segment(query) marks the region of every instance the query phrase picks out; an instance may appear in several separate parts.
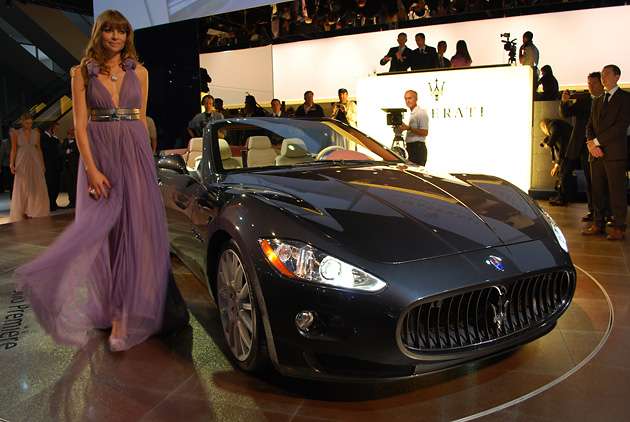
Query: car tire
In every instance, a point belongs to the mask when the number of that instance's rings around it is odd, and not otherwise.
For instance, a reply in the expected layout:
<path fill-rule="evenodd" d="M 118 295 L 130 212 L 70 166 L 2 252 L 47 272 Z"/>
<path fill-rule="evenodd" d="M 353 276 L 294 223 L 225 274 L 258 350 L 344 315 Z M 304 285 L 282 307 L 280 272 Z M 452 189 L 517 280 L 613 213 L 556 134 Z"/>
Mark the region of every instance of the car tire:
<path fill-rule="evenodd" d="M 247 372 L 255 372 L 266 368 L 269 364 L 269 354 L 263 327 L 261 315 L 252 285 L 250 276 L 237 243 L 232 238 L 222 246 L 218 255 L 216 284 L 218 310 L 223 330 L 231 356 L 239 368 Z"/>

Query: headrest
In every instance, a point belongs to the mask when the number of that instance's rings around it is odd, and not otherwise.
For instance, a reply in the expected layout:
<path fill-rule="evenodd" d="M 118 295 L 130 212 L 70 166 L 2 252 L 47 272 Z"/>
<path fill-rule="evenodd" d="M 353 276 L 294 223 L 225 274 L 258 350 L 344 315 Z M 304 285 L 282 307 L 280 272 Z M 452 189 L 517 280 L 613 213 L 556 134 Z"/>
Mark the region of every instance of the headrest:
<path fill-rule="evenodd" d="M 194 137 L 189 140 L 188 149 L 188 151 L 195 151 L 199 152 L 203 151 L 203 138 L 201 137 Z"/>
<path fill-rule="evenodd" d="M 249 150 L 256 149 L 267 149 L 272 147 L 270 139 L 266 136 L 250 136 L 248 139 L 247 143 L 248 147 Z"/>
<path fill-rule="evenodd" d="M 283 140 L 281 151 L 281 155 L 288 157 L 302 157 L 308 154 L 308 152 L 304 141 L 298 138 L 287 138 Z"/>
<path fill-rule="evenodd" d="M 219 146 L 221 158 L 221 160 L 225 160 L 231 158 L 232 156 L 231 149 L 228 143 L 225 139 L 219 139 Z"/>

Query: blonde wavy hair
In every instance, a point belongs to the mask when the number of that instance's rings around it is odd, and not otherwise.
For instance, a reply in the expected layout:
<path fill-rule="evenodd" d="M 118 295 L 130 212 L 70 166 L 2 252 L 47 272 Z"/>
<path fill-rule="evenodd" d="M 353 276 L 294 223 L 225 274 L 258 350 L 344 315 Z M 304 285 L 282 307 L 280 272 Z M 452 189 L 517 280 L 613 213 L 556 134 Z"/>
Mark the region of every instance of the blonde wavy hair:
<path fill-rule="evenodd" d="M 85 52 L 85 56 L 82 60 L 80 66 L 84 81 L 85 86 L 87 86 L 89 79 L 87 68 L 87 63 L 92 60 L 98 65 L 104 73 L 109 74 L 110 68 L 106 61 L 105 52 L 102 45 L 102 32 L 108 28 L 125 31 L 127 36 L 125 45 L 121 52 L 121 62 L 128 58 L 138 61 L 137 53 L 134 44 L 134 35 L 133 30 L 129 22 L 121 12 L 109 9 L 100 14 L 93 25 L 91 37 Z M 75 72 L 73 68 L 72 74 Z"/>

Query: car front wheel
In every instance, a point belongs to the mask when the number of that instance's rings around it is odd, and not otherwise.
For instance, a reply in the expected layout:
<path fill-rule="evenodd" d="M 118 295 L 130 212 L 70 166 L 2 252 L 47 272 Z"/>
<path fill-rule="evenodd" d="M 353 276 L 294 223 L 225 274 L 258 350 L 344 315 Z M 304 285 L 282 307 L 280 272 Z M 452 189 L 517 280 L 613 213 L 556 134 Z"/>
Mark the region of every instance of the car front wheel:
<path fill-rule="evenodd" d="M 223 246 L 219 254 L 217 269 L 217 302 L 223 330 L 229 349 L 237 364 L 242 370 L 250 372 L 259 370 L 266 366 L 269 360 L 267 346 L 260 315 L 247 269 L 243 261 L 240 249 L 234 240 L 229 240 Z"/>

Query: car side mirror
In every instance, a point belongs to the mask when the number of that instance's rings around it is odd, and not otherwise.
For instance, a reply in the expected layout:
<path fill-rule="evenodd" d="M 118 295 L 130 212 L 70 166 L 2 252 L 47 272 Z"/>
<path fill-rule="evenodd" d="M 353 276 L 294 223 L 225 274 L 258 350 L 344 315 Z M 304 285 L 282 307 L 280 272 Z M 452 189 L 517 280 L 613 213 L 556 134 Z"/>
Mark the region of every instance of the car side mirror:
<path fill-rule="evenodd" d="M 164 169 L 174 171 L 180 174 L 187 174 L 188 172 L 184 158 L 179 154 L 173 154 L 160 158 L 156 166 L 160 169 Z"/>

